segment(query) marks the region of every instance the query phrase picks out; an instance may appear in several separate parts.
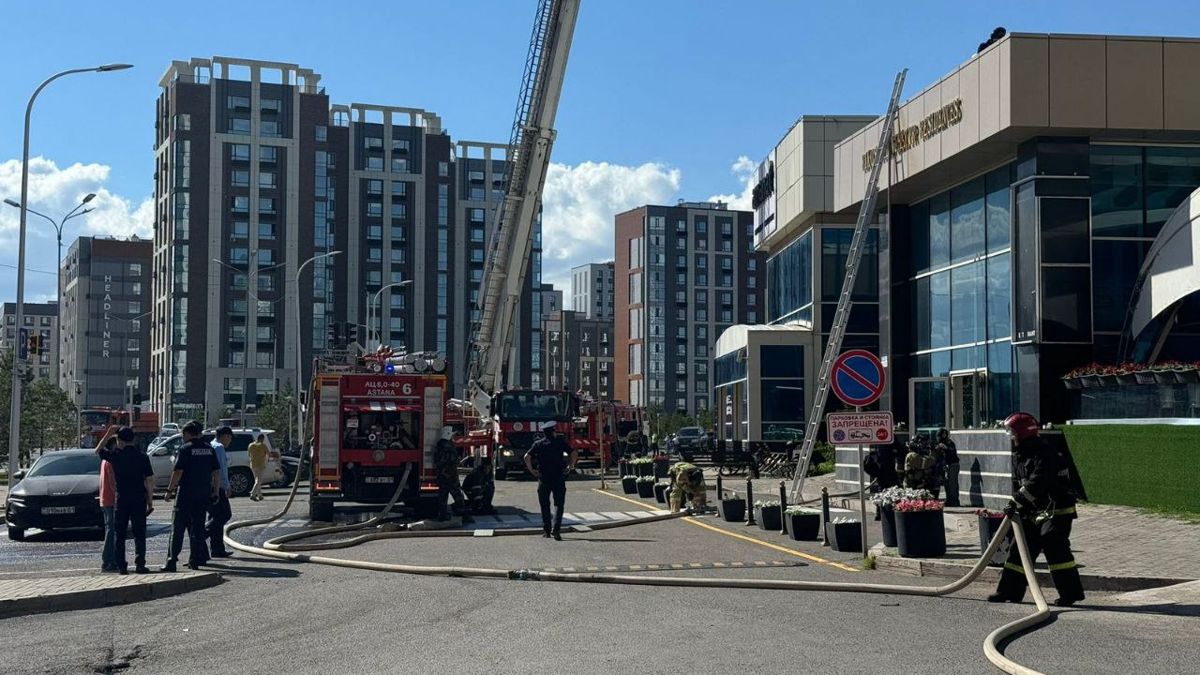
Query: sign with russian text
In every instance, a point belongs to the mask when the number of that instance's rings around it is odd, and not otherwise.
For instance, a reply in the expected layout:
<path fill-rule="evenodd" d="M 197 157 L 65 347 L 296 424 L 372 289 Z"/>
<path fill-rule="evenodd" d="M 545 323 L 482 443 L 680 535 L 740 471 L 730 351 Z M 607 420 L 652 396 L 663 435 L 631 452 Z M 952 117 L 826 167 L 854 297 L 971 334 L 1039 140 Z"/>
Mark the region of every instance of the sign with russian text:
<path fill-rule="evenodd" d="M 893 415 L 889 410 L 879 412 L 845 413 L 831 413 L 826 416 L 828 441 L 834 445 L 885 445 L 893 442 Z"/>

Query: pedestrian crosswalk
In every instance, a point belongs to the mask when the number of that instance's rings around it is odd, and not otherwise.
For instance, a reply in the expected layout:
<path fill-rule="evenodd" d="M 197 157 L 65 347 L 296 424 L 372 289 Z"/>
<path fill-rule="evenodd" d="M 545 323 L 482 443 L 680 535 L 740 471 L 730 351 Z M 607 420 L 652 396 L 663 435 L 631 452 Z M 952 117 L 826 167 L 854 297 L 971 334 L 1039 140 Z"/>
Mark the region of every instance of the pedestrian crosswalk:
<path fill-rule="evenodd" d="M 667 510 L 651 510 L 649 511 L 589 512 L 565 512 L 563 518 L 563 526 L 585 525 L 590 526 L 598 524 L 626 521 L 670 514 Z M 496 515 L 474 516 L 474 523 L 465 525 L 466 529 L 500 529 L 538 527 L 542 525 L 540 513 L 501 513 Z"/>

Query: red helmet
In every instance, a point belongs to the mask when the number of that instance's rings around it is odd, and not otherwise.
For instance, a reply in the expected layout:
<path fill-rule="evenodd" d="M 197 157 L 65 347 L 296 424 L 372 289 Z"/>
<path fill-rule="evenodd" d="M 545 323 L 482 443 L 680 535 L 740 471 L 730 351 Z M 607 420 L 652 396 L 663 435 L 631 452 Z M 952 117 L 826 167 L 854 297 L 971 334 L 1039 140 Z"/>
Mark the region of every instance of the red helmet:
<path fill-rule="evenodd" d="M 1003 425 L 1012 435 L 1018 442 L 1025 439 L 1038 436 L 1039 432 L 1039 424 L 1036 418 L 1031 414 L 1024 412 L 1017 412 L 1012 414 L 1004 421 Z"/>

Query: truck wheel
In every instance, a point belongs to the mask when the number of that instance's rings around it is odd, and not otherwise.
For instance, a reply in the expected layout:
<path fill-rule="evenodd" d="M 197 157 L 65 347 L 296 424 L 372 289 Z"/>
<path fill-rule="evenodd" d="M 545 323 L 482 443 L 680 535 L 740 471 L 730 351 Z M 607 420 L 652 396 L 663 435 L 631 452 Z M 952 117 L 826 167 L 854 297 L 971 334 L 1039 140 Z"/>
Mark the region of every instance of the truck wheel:
<path fill-rule="evenodd" d="M 7 534 L 10 541 L 21 542 L 25 540 L 25 529 L 10 525 L 7 528 Z"/>
<path fill-rule="evenodd" d="M 250 494 L 254 481 L 253 476 L 250 471 L 244 468 L 236 468 L 230 471 L 229 476 L 230 488 L 231 496 L 238 497 L 243 497 Z"/>
<path fill-rule="evenodd" d="M 309 518 L 311 521 L 332 522 L 334 513 L 334 503 L 329 500 L 314 498 L 310 498 L 309 507 Z"/>

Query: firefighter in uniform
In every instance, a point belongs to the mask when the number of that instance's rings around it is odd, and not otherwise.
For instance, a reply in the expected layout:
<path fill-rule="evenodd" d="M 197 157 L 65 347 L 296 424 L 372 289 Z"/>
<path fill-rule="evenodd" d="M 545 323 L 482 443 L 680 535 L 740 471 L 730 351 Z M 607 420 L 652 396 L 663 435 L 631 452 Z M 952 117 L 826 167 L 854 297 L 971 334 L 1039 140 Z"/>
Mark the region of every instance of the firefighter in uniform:
<path fill-rule="evenodd" d="M 454 501 L 453 511 L 455 515 L 463 515 L 466 500 L 459 482 L 458 467 L 460 459 L 460 452 L 452 439 L 454 428 L 447 426 L 442 428 L 441 437 L 437 442 L 434 451 L 434 463 L 437 475 L 439 514 L 437 519 L 445 521 L 450 517 L 447 511 L 448 496 L 453 497 Z"/>
<path fill-rule="evenodd" d="M 479 457 L 475 465 L 462 482 L 462 488 L 472 513 L 482 515 L 496 514 L 493 504 L 495 489 L 493 461 L 490 456 Z"/>
<path fill-rule="evenodd" d="M 1044 552 L 1053 581 L 1059 596 L 1054 604 L 1066 608 L 1085 598 L 1076 562 L 1072 554 L 1069 539 L 1073 521 L 1076 517 L 1076 497 L 1082 494 L 1082 485 L 1072 475 L 1072 462 L 1040 437 L 1038 421 L 1029 413 L 1017 412 L 1008 417 L 1004 423 L 1012 442 L 1014 495 L 1004 510 L 1023 531 L 1032 559 L 1036 560 L 1040 552 Z M 1027 583 L 1017 545 L 1012 545 L 996 592 L 987 597 L 989 602 L 1020 602 L 1025 594 Z"/>
<path fill-rule="evenodd" d="M 702 469 L 688 462 L 676 462 L 668 471 L 672 485 L 670 496 L 670 509 L 676 512 L 681 510 L 685 492 L 695 511 L 703 511 L 706 507 L 706 485 Z"/>

